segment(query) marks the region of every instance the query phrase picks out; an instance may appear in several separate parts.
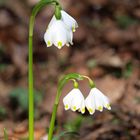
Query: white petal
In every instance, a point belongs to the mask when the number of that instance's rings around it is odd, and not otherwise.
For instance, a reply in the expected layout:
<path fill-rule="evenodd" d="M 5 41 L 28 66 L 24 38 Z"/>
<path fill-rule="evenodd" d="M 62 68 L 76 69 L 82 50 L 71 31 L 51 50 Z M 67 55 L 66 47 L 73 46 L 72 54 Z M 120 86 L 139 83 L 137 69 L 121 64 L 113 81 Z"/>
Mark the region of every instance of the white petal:
<path fill-rule="evenodd" d="M 85 101 L 82 101 L 80 109 L 80 111 L 83 115 L 85 112 Z"/>
<path fill-rule="evenodd" d="M 103 106 L 109 110 L 111 110 L 111 106 L 110 105 L 109 100 L 105 95 L 103 98 Z"/>
<path fill-rule="evenodd" d="M 49 29 L 47 29 L 46 33 L 44 35 L 44 39 L 47 45 L 47 47 L 53 46 L 52 45 L 52 35 Z"/>
<path fill-rule="evenodd" d="M 76 111 L 76 110 L 80 109 L 82 102 L 83 100 L 84 102 L 84 98 L 80 90 L 79 89 L 75 89 L 75 93 L 76 92 L 74 96 L 73 97 L 72 101 L 71 106 L 72 111 Z"/>
<path fill-rule="evenodd" d="M 102 95 L 101 97 L 98 93 L 94 93 L 94 97 L 95 105 L 96 110 L 98 110 L 102 112 L 103 110 L 103 104 Z"/>
<path fill-rule="evenodd" d="M 71 91 L 63 98 L 63 102 L 65 107 L 65 111 L 66 110 L 70 109 L 71 105 L 72 97 L 73 99 L 73 94 L 74 90 Z"/>
<path fill-rule="evenodd" d="M 64 100 L 63 101 L 65 109 L 66 110 L 70 109 L 71 105 L 71 101 L 70 98 L 68 98 Z"/>
<path fill-rule="evenodd" d="M 93 95 L 90 93 L 92 92 L 90 92 L 85 101 L 85 104 L 87 109 L 91 115 L 94 114 L 95 110 L 95 103 Z"/>
<path fill-rule="evenodd" d="M 68 32 L 66 28 L 64 23 L 60 20 L 55 20 L 57 21 L 53 22 L 49 29 L 50 31 L 51 29 L 51 32 L 53 36 L 52 35 L 52 40 L 53 44 L 59 48 L 59 49 L 63 47 L 67 42 L 67 32 Z"/>
<path fill-rule="evenodd" d="M 73 44 L 73 34 L 71 30 L 68 30 L 67 34 L 68 40 L 68 44 L 69 42 L 72 46 Z"/>
<path fill-rule="evenodd" d="M 75 29 L 76 28 L 78 27 L 78 24 L 74 18 L 64 11 L 62 10 L 61 9 L 62 19 L 67 26 L 72 30 L 73 30 L 74 33 Z"/>
<path fill-rule="evenodd" d="M 57 20 L 55 16 L 56 15 L 54 15 L 49 23 L 48 27 L 49 29 L 56 20 Z"/>

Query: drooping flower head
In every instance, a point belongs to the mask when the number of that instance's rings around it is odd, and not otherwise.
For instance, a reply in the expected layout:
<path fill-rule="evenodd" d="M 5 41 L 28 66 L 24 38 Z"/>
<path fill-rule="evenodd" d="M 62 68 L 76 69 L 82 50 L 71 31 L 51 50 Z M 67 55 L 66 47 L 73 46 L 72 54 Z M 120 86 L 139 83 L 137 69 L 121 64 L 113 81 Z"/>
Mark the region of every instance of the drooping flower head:
<path fill-rule="evenodd" d="M 65 12 L 66 11 L 61 10 L 61 19 L 57 19 L 54 15 L 50 22 L 48 26 L 48 28 L 44 36 L 44 39 L 47 45 L 47 47 L 49 47 L 53 45 L 53 44 L 58 48 L 60 49 L 65 45 L 69 46 L 71 43 L 71 45 L 73 44 L 72 39 L 73 41 L 73 33 L 78 26 L 78 25 L 75 19 L 70 16 L 70 15 Z"/>
<path fill-rule="evenodd" d="M 89 94 L 85 100 L 85 105 L 88 110 L 90 114 L 94 114 L 95 110 L 103 111 L 103 107 L 104 107 L 109 110 L 111 110 L 111 109 L 110 105 L 109 100 L 101 91 L 96 88 L 92 88 Z"/>
<path fill-rule="evenodd" d="M 69 45 L 69 43 L 72 44 L 72 41 L 73 35 L 71 31 L 66 30 L 66 26 L 65 28 L 66 25 L 60 20 L 56 20 L 56 21 L 52 23 L 52 24 L 47 30 L 44 36 L 44 39 L 47 45 L 47 47 L 53 46 L 51 45 L 53 44 L 60 49 L 66 44 L 67 45 Z"/>
<path fill-rule="evenodd" d="M 86 112 L 85 111 L 85 104 L 84 97 L 80 90 L 77 88 L 72 89 L 63 99 L 63 101 L 65 108 L 65 110 L 71 109 L 72 111 L 76 111 L 77 110 L 81 112 L 82 113 Z"/>

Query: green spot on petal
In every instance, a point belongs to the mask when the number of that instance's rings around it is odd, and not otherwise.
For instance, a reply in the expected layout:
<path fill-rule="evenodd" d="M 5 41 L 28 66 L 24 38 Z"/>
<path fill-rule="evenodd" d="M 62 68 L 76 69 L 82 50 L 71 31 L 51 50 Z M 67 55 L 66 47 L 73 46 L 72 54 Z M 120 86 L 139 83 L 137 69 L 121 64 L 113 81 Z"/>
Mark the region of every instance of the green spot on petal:
<path fill-rule="evenodd" d="M 58 47 L 61 48 L 62 46 L 62 42 L 60 40 L 58 43 Z"/>
<path fill-rule="evenodd" d="M 76 111 L 76 106 L 73 106 L 72 110 L 73 108 L 73 111 Z"/>
<path fill-rule="evenodd" d="M 99 111 L 102 111 L 103 109 L 102 105 L 101 107 L 100 105 L 98 108 Z"/>
<path fill-rule="evenodd" d="M 81 112 L 84 113 L 85 113 L 85 108 L 82 108 Z"/>
<path fill-rule="evenodd" d="M 51 46 L 51 42 L 49 40 L 47 43 L 47 46 Z"/>
<path fill-rule="evenodd" d="M 90 113 L 90 114 L 94 113 L 93 109 L 89 108 L 88 110 Z"/>
<path fill-rule="evenodd" d="M 72 28 L 73 33 L 74 32 L 76 31 L 74 25 Z"/>
<path fill-rule="evenodd" d="M 107 104 L 106 107 L 108 110 L 111 110 L 111 108 L 110 104 Z"/>
<path fill-rule="evenodd" d="M 65 106 L 66 111 L 69 107 L 68 105 L 65 105 Z"/>

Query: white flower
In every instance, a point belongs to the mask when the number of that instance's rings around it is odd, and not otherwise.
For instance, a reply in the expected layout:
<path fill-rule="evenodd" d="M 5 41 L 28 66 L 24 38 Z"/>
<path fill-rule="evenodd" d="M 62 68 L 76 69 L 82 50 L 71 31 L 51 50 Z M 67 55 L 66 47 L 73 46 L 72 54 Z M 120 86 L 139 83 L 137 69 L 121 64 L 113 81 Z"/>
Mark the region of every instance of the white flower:
<path fill-rule="evenodd" d="M 61 10 L 61 18 L 60 20 L 56 19 L 55 14 L 53 17 L 50 22 L 48 26 L 48 28 L 44 36 L 44 39 L 47 45 L 47 47 L 49 47 L 53 45 L 53 44 L 60 49 L 66 44 L 68 46 L 73 45 L 73 32 L 75 32 L 75 28 L 79 27 L 78 26 L 78 25 L 75 19 L 65 12 L 66 11 Z"/>
<path fill-rule="evenodd" d="M 74 33 L 76 30 L 77 27 L 78 29 L 78 24 L 74 18 L 67 13 L 65 11 L 61 10 L 61 17 L 62 15 L 61 19 L 65 24 L 66 25 L 68 30 L 72 30 Z M 48 27 L 50 27 L 54 21 L 55 22 L 57 20 L 54 15 L 50 22 Z"/>
<path fill-rule="evenodd" d="M 47 45 L 47 47 L 53 46 L 51 45 L 53 44 L 60 49 L 66 44 L 68 47 L 70 42 L 71 45 L 72 43 L 73 36 L 72 31 L 68 30 L 62 20 L 54 20 L 56 21 L 52 22 L 51 27 L 50 25 L 46 32 L 44 36 L 44 39 Z"/>
<path fill-rule="evenodd" d="M 96 88 L 92 88 L 90 92 L 85 101 L 85 105 L 91 115 L 92 114 L 95 112 L 95 109 L 101 111 L 103 111 L 103 107 L 108 108 L 106 109 L 111 110 L 110 103 L 109 105 L 109 100 L 101 91 Z"/>
<path fill-rule="evenodd" d="M 63 101 L 65 108 L 65 110 L 71 109 L 72 111 L 76 111 L 77 110 L 81 112 L 81 113 L 85 113 L 85 104 L 84 97 L 80 90 L 77 88 L 72 89 L 64 98 Z"/>

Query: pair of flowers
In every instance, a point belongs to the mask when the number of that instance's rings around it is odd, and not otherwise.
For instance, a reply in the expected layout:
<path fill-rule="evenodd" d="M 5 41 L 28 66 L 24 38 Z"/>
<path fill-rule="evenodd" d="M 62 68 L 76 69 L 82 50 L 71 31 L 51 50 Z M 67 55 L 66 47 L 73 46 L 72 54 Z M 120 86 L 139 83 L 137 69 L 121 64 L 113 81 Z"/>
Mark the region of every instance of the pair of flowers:
<path fill-rule="evenodd" d="M 111 110 L 110 103 L 109 104 L 109 99 L 98 89 L 94 87 L 95 88 L 92 88 L 89 94 L 86 98 L 85 100 L 84 97 L 80 90 L 77 88 L 72 89 L 64 98 L 63 101 L 65 108 L 65 110 L 72 109 L 70 110 L 75 111 L 77 110 L 83 114 L 85 113 L 85 108 L 87 108 L 87 109 L 91 115 L 94 114 L 95 110 L 98 110 L 102 112 L 103 111 L 103 107 L 109 110 Z"/>
<path fill-rule="evenodd" d="M 61 17 L 60 19 L 56 19 L 55 14 L 52 18 L 49 24 L 45 34 L 44 37 L 45 43 L 46 41 L 47 47 L 53 46 L 52 45 L 54 44 L 57 48 L 61 49 L 65 44 L 68 46 L 73 44 L 73 32 L 75 32 L 75 30 L 78 26 L 78 25 L 75 19 L 65 12 L 66 11 L 61 10 L 60 13 L 61 13 Z"/>

